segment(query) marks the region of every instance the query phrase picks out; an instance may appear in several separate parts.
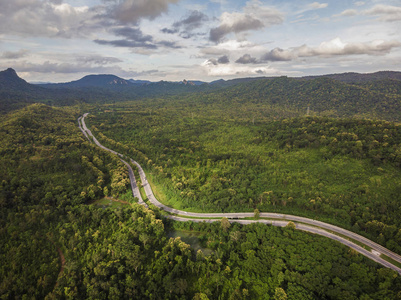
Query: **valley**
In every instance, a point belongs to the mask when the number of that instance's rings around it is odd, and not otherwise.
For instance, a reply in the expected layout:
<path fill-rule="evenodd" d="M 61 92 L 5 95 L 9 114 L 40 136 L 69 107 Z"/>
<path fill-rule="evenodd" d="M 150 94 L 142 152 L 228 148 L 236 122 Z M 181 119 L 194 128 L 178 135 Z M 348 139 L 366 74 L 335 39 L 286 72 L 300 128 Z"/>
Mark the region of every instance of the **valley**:
<path fill-rule="evenodd" d="M 0 151 L 1 261 L 7 262 L 0 267 L 0 295 L 4 298 L 15 298 L 30 294 L 37 298 L 155 299 L 222 298 L 261 299 L 285 294 L 288 299 L 398 299 L 401 288 L 400 265 L 401 223 L 399 203 L 401 192 L 401 130 L 397 112 L 399 103 L 398 80 L 393 77 L 355 80 L 356 74 L 339 76 L 343 81 L 335 78 L 263 78 L 225 83 L 218 87 L 185 85 L 170 83 L 165 95 L 161 86 L 143 98 L 123 86 L 96 90 L 91 99 L 104 92 L 98 101 L 60 101 L 50 93 L 59 93 L 58 88 L 45 88 L 50 102 L 26 98 L 20 103 L 11 103 L 18 95 L 8 96 L 0 128 Z M 171 232 L 197 233 L 196 250 Z M 67 95 L 91 93 L 93 87 L 70 87 Z M 115 96 L 116 101 L 107 100 L 107 93 Z M 15 74 L 8 72 L 11 79 L 16 81 Z M 157 190 L 157 201 L 151 190 Z M 140 90 L 145 93 L 148 83 Z"/>

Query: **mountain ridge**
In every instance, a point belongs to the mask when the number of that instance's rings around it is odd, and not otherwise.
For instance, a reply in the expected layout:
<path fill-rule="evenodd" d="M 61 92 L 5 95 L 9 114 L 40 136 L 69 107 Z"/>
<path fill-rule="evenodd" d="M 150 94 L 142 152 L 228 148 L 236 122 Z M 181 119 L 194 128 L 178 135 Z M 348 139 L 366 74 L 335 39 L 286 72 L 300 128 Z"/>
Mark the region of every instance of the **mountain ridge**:
<path fill-rule="evenodd" d="M 379 118 L 394 121 L 401 121 L 401 117 L 398 113 L 401 109 L 401 72 L 391 71 L 383 71 L 365 74 L 351 73 L 331 74 L 313 77 L 309 76 L 296 78 L 284 76 L 276 77 L 240 78 L 229 80 L 220 80 L 209 83 L 185 80 L 178 82 L 163 81 L 152 82 L 128 80 L 109 74 L 85 76 L 79 80 L 63 84 L 39 85 L 30 84 L 19 77 L 15 70 L 10 68 L 0 72 L 0 97 L 1 111 L 6 112 L 33 102 L 42 102 L 54 105 L 70 105 L 78 103 L 107 103 L 111 101 L 127 101 L 160 98 L 179 97 L 185 100 L 190 96 L 199 100 L 218 102 L 224 101 L 228 105 L 233 101 L 244 103 L 259 103 L 263 105 L 278 105 L 288 109 L 305 110 L 309 105 L 312 112 L 329 116 L 344 117 L 361 116 Z"/>
<path fill-rule="evenodd" d="M 18 78 L 31 85 L 46 87 L 52 86 L 65 87 L 98 87 L 106 85 L 142 85 L 166 82 L 173 83 L 196 86 L 205 84 L 210 85 L 225 85 L 230 86 L 239 83 L 254 81 L 262 79 L 272 79 L 282 77 L 287 77 L 293 79 L 304 79 L 308 80 L 325 77 L 345 82 L 352 82 L 359 83 L 369 81 L 374 81 L 386 79 L 401 80 L 401 72 L 397 71 L 379 71 L 371 73 L 365 73 L 349 72 L 318 75 L 310 75 L 298 77 L 281 76 L 261 77 L 247 77 L 231 79 L 227 80 L 223 79 L 218 79 L 210 82 L 206 82 L 198 80 L 188 80 L 184 79 L 181 81 L 153 81 L 137 79 L 125 79 L 112 74 L 92 74 L 86 75 L 80 79 L 68 82 L 54 83 L 29 83 L 18 76 L 16 71 L 12 68 L 9 68 L 0 72 L 0 85 L 3 79 L 1 77 L 7 74 L 15 78 Z"/>

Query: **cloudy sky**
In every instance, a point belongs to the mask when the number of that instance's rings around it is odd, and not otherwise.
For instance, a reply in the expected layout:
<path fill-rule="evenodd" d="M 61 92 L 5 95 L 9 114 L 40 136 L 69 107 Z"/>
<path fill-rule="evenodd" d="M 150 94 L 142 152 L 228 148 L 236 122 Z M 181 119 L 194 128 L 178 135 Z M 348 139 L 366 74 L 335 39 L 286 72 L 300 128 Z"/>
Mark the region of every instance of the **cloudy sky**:
<path fill-rule="evenodd" d="M 339 0 L 317 2 L 302 0 L 280 1 L 274 0 L 41 0 L 0 0 L 0 69 L 13 68 L 27 81 L 65 82 L 78 79 L 87 74 L 114 74 L 123 78 L 146 79 L 152 81 L 194 79 L 207 81 L 240 77 L 261 76 L 299 76 L 346 72 L 372 72 L 382 70 L 401 71 L 401 0 L 367 0 L 363 1 Z"/>

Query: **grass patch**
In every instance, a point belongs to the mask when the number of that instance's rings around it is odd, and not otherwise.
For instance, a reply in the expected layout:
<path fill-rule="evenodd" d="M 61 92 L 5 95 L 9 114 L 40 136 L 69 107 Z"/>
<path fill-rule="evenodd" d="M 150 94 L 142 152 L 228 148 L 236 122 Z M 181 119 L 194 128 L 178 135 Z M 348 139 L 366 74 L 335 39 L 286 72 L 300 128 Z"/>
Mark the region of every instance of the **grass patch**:
<path fill-rule="evenodd" d="M 401 263 L 400 263 L 397 261 L 396 261 L 389 257 L 383 254 L 381 254 L 380 257 L 388 262 L 389 262 L 394 265 L 398 267 L 399 268 L 401 268 Z"/>
<path fill-rule="evenodd" d="M 154 195 L 159 202 L 167 206 L 175 209 L 182 210 L 189 212 L 200 213 L 212 213 L 217 211 L 206 211 L 198 207 L 186 206 L 181 199 L 176 199 L 171 191 L 169 191 L 161 184 L 156 181 L 153 177 L 153 173 L 146 171 L 148 183 L 149 183 Z"/>
<path fill-rule="evenodd" d="M 148 182 L 150 185 L 154 195 L 158 201 L 166 205 L 169 204 L 170 204 L 165 194 L 161 191 L 160 192 L 161 187 L 154 183 L 153 176 L 153 174 L 149 172 L 146 172 L 146 174 L 148 174 L 147 178 Z"/>

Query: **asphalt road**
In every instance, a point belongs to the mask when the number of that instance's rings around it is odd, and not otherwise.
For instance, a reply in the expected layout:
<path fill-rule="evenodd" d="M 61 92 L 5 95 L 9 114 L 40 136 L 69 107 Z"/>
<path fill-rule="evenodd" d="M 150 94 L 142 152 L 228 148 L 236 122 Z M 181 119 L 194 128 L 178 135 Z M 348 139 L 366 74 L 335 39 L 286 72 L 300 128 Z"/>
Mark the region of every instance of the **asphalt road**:
<path fill-rule="evenodd" d="M 138 204 L 148 207 L 148 206 L 143 200 L 138 187 L 136 181 L 133 171 L 133 170 L 129 163 L 128 163 L 124 160 L 120 159 L 127 167 L 128 168 L 129 176 L 131 184 L 131 188 L 132 190 L 133 196 L 138 198 Z"/>
<path fill-rule="evenodd" d="M 231 222 L 236 222 L 245 225 L 258 222 L 274 226 L 285 227 L 290 220 L 295 224 L 297 229 L 319 235 L 324 236 L 337 241 L 355 250 L 363 255 L 384 266 L 393 269 L 401 275 L 401 268 L 394 265 L 381 258 L 377 253 L 385 255 L 401 264 L 401 256 L 374 242 L 362 236 L 342 228 L 326 223 L 308 218 L 285 214 L 260 212 L 260 218 L 279 219 L 277 220 L 266 220 L 262 219 L 256 220 L 242 220 L 245 218 L 254 216 L 254 214 L 249 212 L 239 213 L 198 213 L 182 211 L 167 206 L 159 202 L 155 197 L 150 186 L 145 173 L 139 163 L 130 158 L 131 163 L 136 164 L 148 200 L 154 205 L 159 208 L 175 215 L 167 216 L 171 219 L 178 221 L 209 222 L 219 221 L 219 218 L 225 217 Z M 96 145 L 107 151 L 122 157 L 123 155 L 100 144 L 87 127 L 84 120 L 88 113 L 86 113 L 78 119 L 79 127 L 83 133 L 88 139 L 92 138 Z M 143 201 L 139 192 L 131 166 L 127 162 L 122 160 L 127 166 L 129 171 L 132 189 L 134 197 L 138 197 L 140 200 L 139 204 L 147 206 L 145 202 Z M 345 238 L 335 234 L 335 233 L 343 235 L 369 247 L 376 252 L 376 253 L 369 251 Z M 193 219 L 188 217 L 195 217 L 198 219 Z"/>

